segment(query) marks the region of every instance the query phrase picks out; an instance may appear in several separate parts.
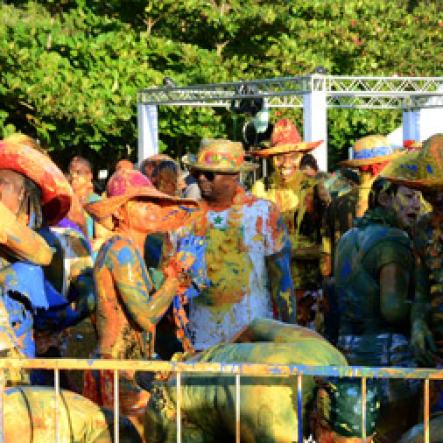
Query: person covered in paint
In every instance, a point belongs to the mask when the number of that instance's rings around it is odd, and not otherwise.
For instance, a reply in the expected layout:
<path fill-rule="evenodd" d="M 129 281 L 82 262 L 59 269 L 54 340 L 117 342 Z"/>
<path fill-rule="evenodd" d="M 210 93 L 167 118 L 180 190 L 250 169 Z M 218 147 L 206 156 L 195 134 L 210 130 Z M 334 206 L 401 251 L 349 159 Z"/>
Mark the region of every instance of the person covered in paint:
<path fill-rule="evenodd" d="M 336 295 L 339 309 L 338 334 L 338 347 L 344 354 L 351 365 L 368 366 L 389 366 L 412 367 L 416 366 L 410 345 L 411 305 L 414 288 L 414 259 L 411 240 L 405 230 L 410 228 L 416 221 L 420 208 L 420 193 L 405 186 L 399 186 L 383 178 L 379 178 L 374 181 L 369 198 L 369 206 L 363 217 L 356 220 L 355 227 L 345 233 L 338 243 L 335 258 L 334 271 Z M 409 406 L 415 399 L 417 385 L 408 381 L 379 381 L 382 405 L 382 419 L 378 431 L 388 441 L 397 441 L 399 435 L 411 425 L 416 417 L 414 409 Z"/>
<path fill-rule="evenodd" d="M 115 418 L 112 411 L 102 409 L 91 401 L 76 393 L 61 389 L 58 398 L 59 415 L 58 440 L 55 422 L 55 393 L 53 387 L 37 386 L 17 386 L 12 388 L 8 388 L 3 392 L 2 425 L 1 430 L 4 442 L 10 443 L 15 442 L 43 443 L 59 441 L 64 442 L 107 443 L 113 443 L 114 423 Z M 119 441 L 123 443 L 141 443 L 141 440 L 133 424 L 126 418 L 120 415 L 118 427 L 119 433 Z"/>
<path fill-rule="evenodd" d="M 0 283 L 4 304 L 9 316 L 9 321 L 16 335 L 17 349 L 20 355 L 34 358 L 36 350 L 35 339 L 39 341 L 38 331 L 59 331 L 81 319 L 78 314 L 44 277 L 41 265 L 49 265 L 53 259 L 53 252 L 43 238 L 31 230 L 37 230 L 42 226 L 54 225 L 68 213 L 71 197 L 71 188 L 62 173 L 48 157 L 31 146 L 33 141 L 21 137 L 19 141 L 14 138 L 0 142 L 0 187 L 5 235 L 1 264 L 1 276 Z"/>
<path fill-rule="evenodd" d="M 247 193 L 239 183 L 239 172 L 251 169 L 251 165 L 244 161 L 244 151 L 240 143 L 219 139 L 203 140 L 196 157 L 187 156 L 185 163 L 198 182 L 201 192 L 200 211 L 196 214 L 194 222 L 186 226 L 178 232 L 177 250 L 186 250 L 192 239 L 199 246 L 191 273 L 194 277 L 192 291 L 187 291 L 189 324 L 185 328 L 195 350 L 202 350 L 221 342 L 228 341 L 255 318 L 270 318 L 275 317 L 287 322 L 295 322 L 296 310 L 290 268 L 290 246 L 287 231 L 280 213 L 274 204 Z"/>
<path fill-rule="evenodd" d="M 361 383 L 359 379 L 326 379 L 304 375 L 302 397 L 297 401 L 297 384 L 275 376 L 255 378 L 249 374 L 241 377 L 240 412 L 240 434 L 242 442 L 301 442 L 300 433 L 306 440 L 311 433 L 317 442 L 357 443 L 362 442 Z M 257 319 L 241 330 L 231 343 L 221 343 L 193 356 L 183 356 L 187 363 L 237 364 L 260 363 L 271 365 L 346 366 L 347 362 L 343 355 L 326 340 L 314 331 L 298 326 L 267 319 Z M 181 428 L 183 441 L 190 443 L 204 442 L 235 441 L 236 429 L 235 411 L 236 389 L 234 378 L 212 374 L 182 374 L 181 403 Z M 177 423 L 177 410 L 176 377 L 172 376 L 169 380 L 157 383 L 148 405 L 145 424 L 145 439 L 151 443 L 171 443 L 176 441 Z M 368 382 L 366 396 L 366 436 L 373 437 L 379 410 L 374 384 Z M 316 405 L 314 414 L 312 404 Z M 297 412 L 300 412 L 301 424 Z"/>
<path fill-rule="evenodd" d="M 68 178 L 74 193 L 83 209 L 86 204 L 100 200 L 100 196 L 94 192 L 93 179 L 93 170 L 90 161 L 83 157 L 79 156 L 74 156 L 68 166 Z M 95 224 L 93 219 L 87 212 L 83 210 L 85 222 L 86 235 L 93 248 L 95 256 L 99 246 L 102 242 L 98 239 L 108 234 L 99 225 Z"/>
<path fill-rule="evenodd" d="M 320 255 L 321 251 L 321 238 L 320 233 L 322 213 L 329 200 L 327 192 L 322 194 L 325 201 L 320 200 L 319 188 L 322 181 L 317 179 L 317 173 L 313 175 L 301 170 L 300 165 L 303 156 L 310 152 L 322 143 L 321 141 L 313 142 L 304 142 L 301 137 L 296 126 L 290 121 L 286 119 L 282 119 L 275 124 L 271 137 L 271 147 L 257 151 L 253 154 L 261 158 L 271 158 L 274 166 L 274 173 L 270 176 L 268 186 L 265 179 L 256 181 L 252 189 L 254 195 L 274 202 L 282 213 L 289 232 L 293 256 L 291 266 L 291 270 L 297 297 L 297 322 L 306 326 L 312 323 L 316 304 L 321 295 Z M 309 164 L 309 159 L 304 161 Z"/>
<path fill-rule="evenodd" d="M 96 315 L 96 325 L 98 340 L 96 354 L 99 358 L 130 359 L 152 359 L 156 325 L 170 305 L 174 297 L 188 283 L 184 271 L 187 265 L 186 260 L 181 261 L 178 255 L 173 256 L 163 268 L 163 282 L 156 285 L 143 260 L 145 240 L 149 233 L 173 230 L 182 224 L 188 212 L 178 205 L 195 206 L 195 202 L 181 199 L 164 194 L 155 189 L 147 178 L 138 171 L 132 170 L 119 170 L 114 173 L 107 185 L 107 197 L 99 201 L 87 205 L 88 212 L 99 222 L 106 220 L 113 224 L 113 236 L 102 245 L 95 262 L 94 273 L 98 296 Z M 148 395 L 138 384 L 133 372 L 120 372 L 120 404 L 123 413 L 137 422 L 143 414 Z M 98 374 L 86 374 L 84 394 L 101 405 L 112 407 L 113 401 L 113 384 L 112 371 L 102 371 Z"/>
<path fill-rule="evenodd" d="M 389 165 L 384 172 L 390 179 L 398 183 L 421 191 L 425 199 L 432 206 L 432 211 L 422 215 L 416 224 L 413 236 L 416 255 L 416 278 L 415 298 L 413 306 L 412 343 L 415 355 L 420 364 L 427 367 L 432 366 L 443 367 L 443 361 L 443 234 L 443 134 L 436 134 L 425 141 L 423 148 L 406 155 Z M 435 391 L 442 391 L 434 396 L 435 403 L 434 407 L 438 410 L 443 410 L 443 388 L 437 383 L 430 386 Z"/>

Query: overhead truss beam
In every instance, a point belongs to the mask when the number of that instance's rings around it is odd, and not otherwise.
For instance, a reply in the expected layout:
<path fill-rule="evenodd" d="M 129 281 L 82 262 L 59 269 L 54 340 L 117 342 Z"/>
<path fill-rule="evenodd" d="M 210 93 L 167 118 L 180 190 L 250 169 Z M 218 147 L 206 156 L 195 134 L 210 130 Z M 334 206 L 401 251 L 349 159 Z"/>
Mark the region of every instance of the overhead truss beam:
<path fill-rule="evenodd" d="M 201 85 L 197 85 L 186 87 L 166 87 L 145 89 L 138 92 L 138 100 L 139 104 L 154 105 L 230 107 L 234 101 L 249 98 L 265 98 L 269 107 L 280 108 L 303 108 L 303 96 L 314 91 L 323 91 L 326 95 L 328 108 L 389 109 L 403 109 L 443 107 L 443 77 L 366 77 L 344 76 L 327 76 L 315 74 L 310 76 L 276 78 L 272 79 Z"/>

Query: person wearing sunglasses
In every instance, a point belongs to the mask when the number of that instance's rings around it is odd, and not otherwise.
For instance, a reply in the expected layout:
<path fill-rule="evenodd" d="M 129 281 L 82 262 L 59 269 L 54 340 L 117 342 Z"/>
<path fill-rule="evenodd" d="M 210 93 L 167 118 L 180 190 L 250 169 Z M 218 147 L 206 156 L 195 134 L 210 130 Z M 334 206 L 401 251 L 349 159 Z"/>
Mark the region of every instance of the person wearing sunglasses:
<path fill-rule="evenodd" d="M 200 252 L 192 270 L 194 283 L 187 294 L 189 322 L 185 329 L 195 349 L 202 350 L 224 341 L 228 341 L 244 327 L 257 318 L 274 318 L 288 322 L 295 322 L 295 302 L 290 269 L 290 244 L 285 224 L 277 207 L 269 201 L 257 198 L 245 191 L 238 180 L 240 172 L 251 170 L 254 166 L 245 162 L 243 144 L 221 139 L 203 140 L 196 157 L 186 156 L 184 163 L 196 179 L 202 195 L 199 214 L 193 218 L 193 223 L 182 228 L 177 232 L 176 246 L 179 250 L 187 245 L 191 240 L 200 245 Z"/>

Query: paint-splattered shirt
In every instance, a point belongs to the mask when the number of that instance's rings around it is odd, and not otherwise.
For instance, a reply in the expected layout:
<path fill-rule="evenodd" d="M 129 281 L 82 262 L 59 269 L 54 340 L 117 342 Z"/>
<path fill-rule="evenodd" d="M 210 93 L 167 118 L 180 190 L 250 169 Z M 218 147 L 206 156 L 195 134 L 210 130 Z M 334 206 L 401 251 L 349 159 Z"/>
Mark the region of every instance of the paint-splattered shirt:
<path fill-rule="evenodd" d="M 178 235 L 178 250 L 182 241 L 186 241 L 191 235 L 199 238 L 204 249 L 204 257 L 198 272 L 199 276 L 204 275 L 208 282 L 207 286 L 199 291 L 199 295 L 189 300 L 189 319 L 188 330 L 195 349 L 200 350 L 230 339 L 255 318 L 272 318 L 273 310 L 266 258 L 286 251 L 288 256 L 286 269 L 281 269 L 280 282 L 272 282 L 280 285 L 280 292 L 290 297 L 293 290 L 289 267 L 290 246 L 286 228 L 280 213 L 276 206 L 270 202 L 245 193 L 243 189 L 239 188 L 230 207 L 223 210 L 211 210 L 206 203 L 202 201 L 202 210 L 192 227 L 183 228 Z"/>

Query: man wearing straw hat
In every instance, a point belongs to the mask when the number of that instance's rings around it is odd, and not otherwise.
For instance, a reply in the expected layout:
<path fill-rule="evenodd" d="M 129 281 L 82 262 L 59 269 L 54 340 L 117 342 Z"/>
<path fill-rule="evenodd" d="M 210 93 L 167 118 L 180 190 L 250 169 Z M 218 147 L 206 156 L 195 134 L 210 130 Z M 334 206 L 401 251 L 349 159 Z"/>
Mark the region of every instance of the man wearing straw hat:
<path fill-rule="evenodd" d="M 154 284 L 154 276 L 148 272 L 143 257 L 146 238 L 149 233 L 156 232 L 174 231 L 182 224 L 188 213 L 178 205 L 196 207 L 196 202 L 170 196 L 157 190 L 140 171 L 123 169 L 115 172 L 107 184 L 107 197 L 86 206 L 87 211 L 99 222 L 112 229 L 113 234 L 102 246 L 98 254 L 94 269 L 94 276 L 97 287 L 97 296 L 96 325 L 98 337 L 97 356 L 101 358 L 130 359 L 152 359 L 156 325 L 177 294 L 181 293 L 182 285 L 187 285 L 187 280 L 183 271 L 187 267 L 186 257 L 174 255 L 163 268 L 163 281 L 156 280 L 157 285 Z M 120 372 L 120 403 L 122 412 L 132 420 L 136 426 L 140 423 L 149 393 L 141 388 L 133 372 Z M 100 371 L 100 373 L 87 373 L 85 381 L 85 395 L 101 405 L 113 407 L 113 382 L 112 371 Z"/>
<path fill-rule="evenodd" d="M 202 256 L 196 274 L 202 284 L 194 294 L 190 294 L 188 332 L 196 350 L 202 350 L 224 341 L 228 341 L 255 318 L 270 318 L 274 316 L 284 321 L 295 322 L 295 303 L 289 265 L 290 246 L 285 225 L 277 207 L 270 202 L 248 194 L 239 183 L 239 172 L 251 170 L 252 166 L 244 161 L 244 151 L 240 143 L 219 139 L 203 141 L 196 158 L 185 158 L 185 164 L 197 180 L 202 194 L 201 211 L 194 224 L 181 230 L 178 236 L 178 249 L 190 238 L 195 238 L 202 246 Z"/>
<path fill-rule="evenodd" d="M 273 166 L 275 170 L 269 179 L 269 186 L 265 186 L 265 179 L 256 181 L 251 192 L 258 197 L 268 199 L 276 204 L 283 215 L 284 220 L 288 228 L 292 251 L 291 270 L 297 297 L 297 322 L 305 326 L 311 325 L 316 315 L 315 311 L 321 287 L 320 262 L 321 245 L 320 228 L 322 218 L 321 214 L 329 197 L 327 192 L 323 193 L 326 201 L 319 199 L 322 182 L 315 177 L 310 177 L 300 170 L 300 164 L 303 156 L 320 145 L 322 141 L 312 142 L 303 141 L 295 124 L 285 118 L 275 124 L 271 137 L 271 147 L 254 152 L 256 156 L 262 158 L 272 158 Z"/>

